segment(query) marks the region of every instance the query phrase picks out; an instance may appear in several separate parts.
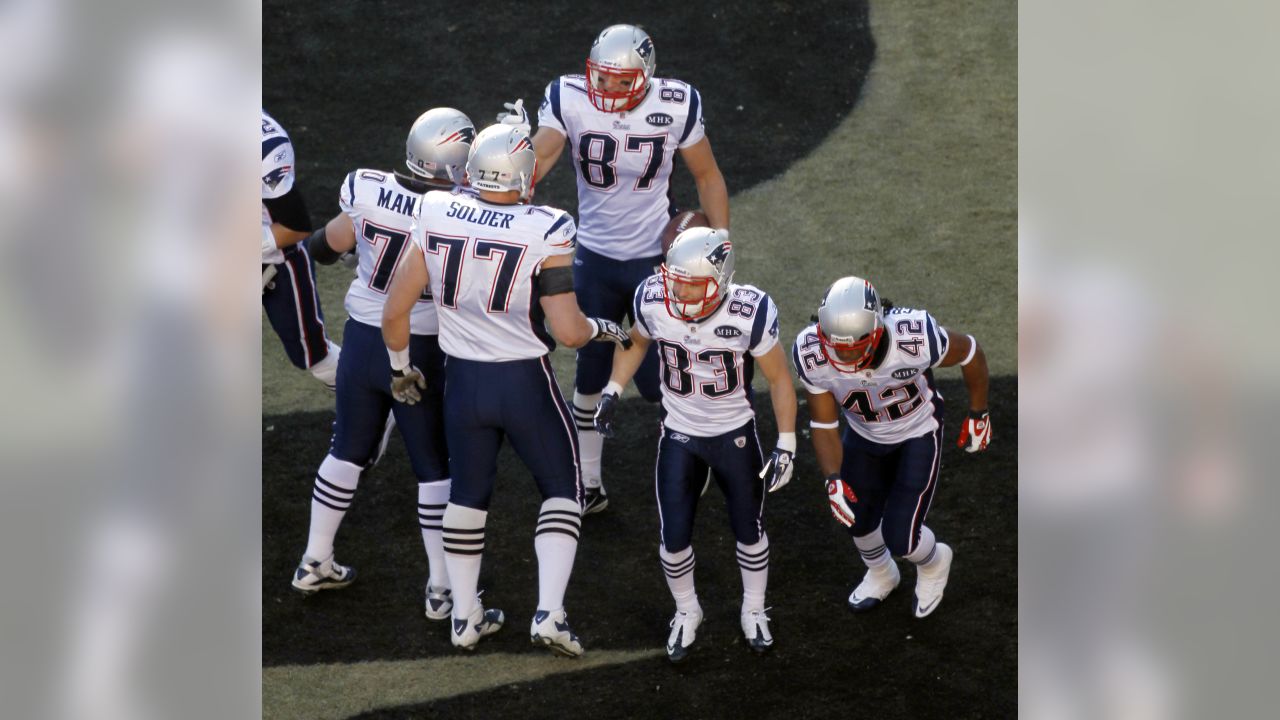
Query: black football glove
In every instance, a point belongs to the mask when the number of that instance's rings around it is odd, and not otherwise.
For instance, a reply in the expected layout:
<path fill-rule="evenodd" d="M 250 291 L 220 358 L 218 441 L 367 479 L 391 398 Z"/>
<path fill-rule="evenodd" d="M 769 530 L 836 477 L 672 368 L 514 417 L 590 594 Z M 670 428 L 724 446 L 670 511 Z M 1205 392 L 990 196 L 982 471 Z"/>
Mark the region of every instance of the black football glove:
<path fill-rule="evenodd" d="M 595 412 L 594 419 L 594 426 L 597 432 L 605 438 L 613 438 L 615 433 L 613 423 L 619 398 L 618 394 L 608 393 L 602 395 Z"/>

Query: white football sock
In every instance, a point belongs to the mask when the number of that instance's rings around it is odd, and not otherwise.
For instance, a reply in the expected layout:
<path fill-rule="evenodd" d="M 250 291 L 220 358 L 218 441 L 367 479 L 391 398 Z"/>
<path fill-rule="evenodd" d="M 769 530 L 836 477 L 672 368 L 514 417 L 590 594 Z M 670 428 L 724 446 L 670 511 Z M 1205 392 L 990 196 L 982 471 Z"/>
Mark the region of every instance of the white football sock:
<path fill-rule="evenodd" d="M 572 571 L 577 549 L 581 522 L 580 507 L 576 500 L 565 498 L 549 498 L 542 504 L 535 532 L 534 545 L 538 561 L 539 593 L 538 610 L 554 611 L 563 608 L 565 591 Z"/>
<path fill-rule="evenodd" d="M 573 398 L 573 412 L 578 432 L 580 456 L 579 460 L 584 486 L 591 488 L 602 488 L 602 459 L 604 439 L 594 428 L 594 413 L 602 394 L 598 393 L 587 395 L 581 394 L 575 390 Z"/>
<path fill-rule="evenodd" d="M 892 557 L 887 549 L 880 526 L 877 526 L 875 530 L 866 536 L 852 538 L 864 562 L 869 569 L 880 571 L 888 571 L 888 566 L 893 562 Z"/>
<path fill-rule="evenodd" d="M 429 565 L 429 585 L 436 588 L 450 588 L 449 578 L 445 560 L 442 536 L 443 520 L 450 493 L 450 480 L 446 479 L 418 484 L 418 513 L 420 528 Z"/>
<path fill-rule="evenodd" d="M 331 341 L 328 341 L 328 352 L 325 358 L 314 364 L 308 369 L 311 374 L 327 386 L 331 388 L 336 385 L 336 378 L 341 347 Z"/>
<path fill-rule="evenodd" d="M 661 544 L 659 548 L 660 557 L 667 583 L 679 612 L 691 612 L 700 608 L 695 587 L 695 575 L 696 559 L 691 546 L 675 553 L 668 552 Z"/>
<path fill-rule="evenodd" d="M 452 585 L 453 610 L 451 615 L 455 619 L 468 619 L 478 602 L 478 583 L 481 567 L 487 511 L 467 507 L 449 503 L 444 513 L 442 538 L 448 577 Z"/>
<path fill-rule="evenodd" d="M 322 561 L 332 556 L 335 536 L 354 496 L 362 468 L 329 455 L 325 458 L 317 472 L 313 487 L 313 497 L 311 505 L 311 517 L 308 542 L 305 554 L 312 559 Z"/>
<path fill-rule="evenodd" d="M 762 533 L 758 542 L 752 545 L 737 544 L 737 556 L 743 583 L 743 598 L 742 613 L 765 610 L 765 599 L 768 575 L 769 543 L 767 535 Z"/>
<path fill-rule="evenodd" d="M 928 527 L 922 525 L 919 539 L 914 550 L 903 558 L 916 565 L 918 569 L 928 570 L 936 558 L 936 542 L 934 534 Z"/>

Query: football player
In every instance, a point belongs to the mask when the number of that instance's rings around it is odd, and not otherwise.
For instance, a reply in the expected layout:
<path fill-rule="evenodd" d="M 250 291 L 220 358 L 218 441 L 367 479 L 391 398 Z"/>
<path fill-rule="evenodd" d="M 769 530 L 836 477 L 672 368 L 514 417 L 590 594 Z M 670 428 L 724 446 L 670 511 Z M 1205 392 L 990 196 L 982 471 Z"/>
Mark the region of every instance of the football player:
<path fill-rule="evenodd" d="M 924 524 L 937 486 L 943 433 L 943 398 L 935 388 L 932 369 L 960 365 L 969 396 L 969 414 L 960 432 L 959 445 L 972 454 L 986 449 L 992 434 L 987 406 L 988 374 L 984 352 L 972 337 L 940 326 L 924 309 L 884 308 L 870 281 L 847 276 L 830 285 L 820 305 L 816 322 L 798 334 L 792 353 L 794 367 L 808 394 L 813 442 L 818 464 L 826 479 L 831 513 L 848 529 L 869 571 L 847 599 L 850 609 L 858 613 L 877 607 L 901 581 L 894 556 L 908 560 L 918 568 L 913 609 L 916 617 L 926 617 L 939 607 L 948 579 L 954 551 L 947 544 L 936 541 L 933 531 Z M 842 438 L 838 430 L 841 413 L 848 424 Z"/>
<path fill-rule="evenodd" d="M 438 621 L 449 617 L 452 603 L 441 535 L 441 525 L 450 485 L 442 406 L 444 360 L 438 344 L 437 310 L 429 292 L 423 292 L 410 310 L 410 352 L 414 366 L 422 370 L 429 385 L 422 402 L 411 406 L 392 402 L 391 369 L 381 338 L 382 308 L 407 247 L 414 215 L 428 190 L 452 189 L 463 180 L 467 155 L 476 130 L 466 115 L 452 108 L 435 108 L 421 115 L 413 125 L 406 140 L 406 163 L 411 174 L 357 168 L 346 176 L 340 191 L 340 212 L 306 242 L 315 261 L 330 265 L 359 246 L 357 275 L 348 289 L 345 304 L 349 317 L 344 330 L 345 349 L 338 366 L 336 417 L 330 451 L 318 470 L 313 490 L 311 525 L 307 549 L 293 579 L 292 586 L 304 592 L 344 587 L 354 579 L 356 571 L 333 561 L 334 537 L 355 493 L 362 472 L 377 459 L 388 411 L 392 412 L 405 443 L 418 484 L 418 517 L 430 568 L 425 593 L 425 617 Z"/>
<path fill-rule="evenodd" d="M 538 129 L 533 138 L 538 160 L 537 178 L 551 171 L 568 145 L 577 177 L 580 246 L 574 261 L 575 289 L 584 312 L 621 322 L 630 312 L 633 292 L 663 261 L 660 235 L 667 220 L 677 212 L 670 195 L 670 180 L 677 150 L 695 180 L 700 205 L 712 225 L 728 237 L 729 219 L 728 191 L 704 130 L 701 95 L 693 86 L 679 80 L 655 77 L 656 53 L 650 36 L 636 26 L 623 24 L 605 28 L 592 43 L 584 75 L 565 75 L 548 84 L 538 115 Z M 601 478 L 603 440 L 593 427 L 592 416 L 610 373 L 613 345 L 590 344 L 578 350 L 573 406 L 581 445 L 583 478 L 589 495 L 585 515 L 604 509 L 608 502 Z M 650 402 L 660 399 L 657 356 L 651 351 L 635 377 L 638 390 Z M 529 127 L 522 100 L 514 103 L 500 121 Z"/>
<path fill-rule="evenodd" d="M 300 191 L 295 186 L 296 177 L 294 148 L 285 130 L 263 110 L 262 115 L 262 304 L 270 323 L 282 342 L 290 361 L 298 368 L 308 370 L 331 390 L 335 388 L 340 347 L 328 340 L 315 282 L 314 267 L 306 247 L 303 243 L 313 228 Z"/>
<path fill-rule="evenodd" d="M 574 658 L 584 650 L 568 622 L 563 600 L 577 550 L 583 495 L 572 416 L 560 392 L 547 354 L 556 346 L 553 337 L 572 348 L 597 340 L 630 344 L 624 329 L 612 321 L 586 317 L 577 307 L 569 265 L 578 234 L 572 217 L 562 210 L 528 203 L 534 192 L 536 156 L 526 131 L 496 124 L 476 136 L 465 168 L 471 190 L 426 193 L 420 204 L 406 258 L 394 279 L 383 313 L 382 333 L 391 359 L 393 393 L 401 402 L 416 403 L 431 383 L 410 352 L 410 314 L 428 285 L 438 308 L 440 346 L 447 356 L 448 380 L 443 393 L 452 480 L 449 500 L 443 516 L 443 543 L 453 599 L 451 641 L 455 646 L 471 650 L 482 637 L 498 630 L 505 620 L 501 610 L 485 610 L 478 599 L 477 587 L 498 452 L 505 436 L 530 470 L 543 497 L 534 538 L 539 578 L 539 601 L 529 630 L 533 642 Z"/>
<path fill-rule="evenodd" d="M 765 494 L 781 488 L 790 480 L 795 442 L 796 397 L 783 349 L 778 340 L 778 310 L 769 296 L 756 287 L 732 283 L 735 261 L 732 245 L 718 229 L 694 228 L 677 235 L 659 272 L 640 285 L 633 295 L 632 349 L 614 355 L 612 374 L 593 420 L 604 437 L 611 437 L 619 393 L 636 373 L 649 346 L 656 347 L 661 363 L 664 418 L 658 450 L 655 479 L 660 525 L 660 558 L 676 607 L 666 647 L 669 658 L 675 663 L 687 658 L 703 616 L 694 585 L 695 560 L 691 540 L 695 511 L 709 468 L 725 496 L 744 588 L 740 620 L 746 642 L 757 652 L 766 652 L 773 644 L 765 603 L 770 548 L 763 515 Z M 768 382 L 780 437 L 766 463 L 757 437 L 751 383 L 757 362 Z"/>

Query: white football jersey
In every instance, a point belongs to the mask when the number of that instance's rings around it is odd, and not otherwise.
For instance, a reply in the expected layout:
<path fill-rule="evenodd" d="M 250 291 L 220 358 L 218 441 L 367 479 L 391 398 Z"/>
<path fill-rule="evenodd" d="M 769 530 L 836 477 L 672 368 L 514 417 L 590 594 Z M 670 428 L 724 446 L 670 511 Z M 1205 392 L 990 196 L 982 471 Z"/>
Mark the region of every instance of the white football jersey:
<path fill-rule="evenodd" d="M 273 199 L 284 195 L 292 189 L 296 178 L 294 149 L 288 135 L 280 124 L 262 110 L 262 200 Z M 283 262 L 283 254 L 280 249 L 263 253 L 262 263 L 269 264 Z M 265 203 L 261 211 L 263 228 L 269 228 L 273 222 Z"/>
<path fill-rule="evenodd" d="M 538 117 L 539 127 L 552 127 L 565 135 L 577 177 L 579 205 L 579 241 L 586 248 L 613 259 L 627 260 L 661 255 L 660 234 L 672 213 L 669 184 L 676 149 L 691 146 L 705 137 L 700 95 L 696 89 L 680 80 L 654 78 L 648 94 L 637 107 L 623 113 L 598 111 L 587 97 L 584 75 L 565 75 L 548 84 Z"/>
<path fill-rule="evenodd" d="M 823 355 L 815 324 L 805 328 L 797 337 L 792 353 L 792 362 L 803 385 L 812 394 L 831 393 L 842 408 L 844 416 L 852 429 L 865 439 L 882 444 L 894 444 L 932 432 L 937 428 L 934 400 L 941 401 L 942 397 L 935 387 L 931 370 L 941 362 L 947 351 L 949 339 L 945 331 L 926 311 L 906 308 L 892 308 L 885 313 L 885 342 L 889 345 L 879 367 L 846 374 L 834 368 Z"/>
<path fill-rule="evenodd" d="M 563 210 L 537 205 L 503 205 L 486 202 L 472 191 L 459 189 L 452 192 L 436 191 L 425 193 L 412 229 L 412 240 L 422 250 L 430 277 L 430 287 L 439 318 L 439 342 L 446 355 L 475 361 L 494 362 L 539 358 L 556 347 L 546 328 L 536 278 L 546 257 L 573 254 L 577 229 L 571 216 Z"/>
<path fill-rule="evenodd" d="M 407 188 L 398 181 L 394 173 L 367 169 L 357 169 L 346 176 L 340 191 L 340 208 L 351 218 L 357 239 L 359 265 L 356 278 L 352 282 L 346 295 L 345 306 L 350 317 L 362 323 L 381 328 L 382 310 L 394 276 L 407 247 L 414 219 L 423 195 Z M 425 290 L 411 313 L 411 333 L 417 335 L 434 335 L 438 333 L 437 313 L 429 291 Z"/>
<path fill-rule="evenodd" d="M 754 417 L 750 391 L 754 365 L 752 358 L 765 354 L 778 344 L 778 309 L 769 296 L 755 286 L 732 284 L 720 307 L 707 318 L 694 322 L 676 318 L 666 309 L 661 275 L 653 275 L 638 287 L 632 303 L 638 331 L 656 343 L 661 364 L 663 406 L 667 413 L 664 423 L 666 427 L 692 436 L 709 437 L 729 432 L 743 425 Z"/>

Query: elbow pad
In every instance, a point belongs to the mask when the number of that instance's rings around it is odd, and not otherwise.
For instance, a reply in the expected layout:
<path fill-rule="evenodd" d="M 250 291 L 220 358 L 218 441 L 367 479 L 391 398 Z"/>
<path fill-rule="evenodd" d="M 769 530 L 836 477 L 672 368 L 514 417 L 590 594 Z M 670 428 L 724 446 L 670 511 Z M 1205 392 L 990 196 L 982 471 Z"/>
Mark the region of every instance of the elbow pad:
<path fill-rule="evenodd" d="M 549 296 L 573 292 L 574 290 L 572 268 L 563 266 L 544 269 L 538 276 L 538 286 L 541 296 Z"/>
<path fill-rule="evenodd" d="M 307 249 L 315 262 L 324 265 L 332 265 L 342 256 L 327 243 L 326 230 L 323 226 L 307 238 L 306 243 Z"/>

